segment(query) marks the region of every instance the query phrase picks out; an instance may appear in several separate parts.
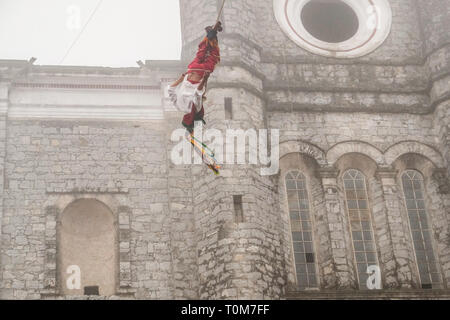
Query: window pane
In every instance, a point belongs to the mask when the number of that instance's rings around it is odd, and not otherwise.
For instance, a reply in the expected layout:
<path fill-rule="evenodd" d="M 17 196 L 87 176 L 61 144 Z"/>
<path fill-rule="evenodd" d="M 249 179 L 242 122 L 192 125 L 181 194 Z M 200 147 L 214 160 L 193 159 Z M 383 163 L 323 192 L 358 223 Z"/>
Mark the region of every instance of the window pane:
<path fill-rule="evenodd" d="M 304 244 L 305 252 L 307 252 L 312 253 L 313 251 L 313 247 L 312 242 L 305 242 Z"/>
<path fill-rule="evenodd" d="M 364 243 L 361 241 L 354 241 L 354 245 L 355 251 L 360 251 L 364 252 L 365 248 L 364 250 Z"/>
<path fill-rule="evenodd" d="M 353 232 L 352 231 L 353 237 L 354 242 L 356 240 L 363 240 L 362 236 L 362 232 Z"/>
<path fill-rule="evenodd" d="M 305 253 L 306 261 L 308 263 L 312 263 L 316 262 L 314 260 L 314 254 L 312 253 Z"/>
<path fill-rule="evenodd" d="M 353 220 L 355 221 L 351 221 L 351 229 L 355 231 L 362 231 L 362 227 L 360 221 L 356 220 L 357 221 Z"/>
<path fill-rule="evenodd" d="M 346 199 L 347 209 L 349 217 L 353 243 L 355 260 L 357 264 L 358 274 L 358 279 L 360 284 L 360 288 L 366 289 L 366 282 L 368 275 L 366 274 L 367 268 L 367 263 L 375 265 L 378 264 L 375 246 L 373 240 L 373 232 L 371 224 L 371 219 L 365 179 L 364 175 L 357 170 L 352 169 L 344 173 L 344 184 Z"/>
<path fill-rule="evenodd" d="M 309 222 L 307 221 L 303 221 L 302 224 L 303 230 L 309 231 L 311 230 L 311 226 Z"/>
<path fill-rule="evenodd" d="M 374 239 L 372 237 L 372 232 L 370 231 L 365 231 L 363 232 L 364 240 L 370 240 Z"/>
<path fill-rule="evenodd" d="M 367 266 L 364 262 L 363 264 L 359 264 L 357 265 L 358 271 L 358 273 L 366 273 L 367 271 Z"/>
<path fill-rule="evenodd" d="M 437 266 L 432 246 L 432 242 L 424 197 L 423 177 L 420 173 L 414 170 L 406 170 L 402 176 L 402 181 L 405 204 L 408 212 L 410 229 L 415 251 L 417 264 L 422 285 L 424 289 L 440 288 L 442 281 L 437 272 Z"/>
<path fill-rule="evenodd" d="M 295 242 L 293 243 L 294 251 L 295 252 L 304 252 L 303 249 L 303 244 L 300 242 Z"/>
<path fill-rule="evenodd" d="M 302 236 L 301 232 L 292 232 L 292 235 L 293 241 L 302 241 Z"/>
<path fill-rule="evenodd" d="M 296 267 L 298 273 L 306 273 L 307 271 L 307 269 L 306 264 L 297 264 Z"/>
<path fill-rule="evenodd" d="M 311 232 L 303 232 L 303 239 L 306 241 L 312 241 L 312 239 Z"/>
<path fill-rule="evenodd" d="M 315 262 L 315 257 L 312 239 L 312 227 L 309 209 L 309 201 L 306 180 L 303 174 L 297 171 L 291 171 L 286 176 L 286 185 L 289 210 L 290 210 L 290 221 L 293 243 L 293 247 L 298 286 L 299 289 L 303 289 L 317 287 L 317 276 Z"/>
<path fill-rule="evenodd" d="M 367 241 L 366 241 L 364 245 L 365 245 L 365 248 L 366 252 L 375 252 L 375 247 L 373 242 Z"/>
<path fill-rule="evenodd" d="M 365 252 L 357 252 L 355 253 L 356 259 L 356 260 L 359 264 L 359 262 L 364 262 L 366 261 L 366 257 L 364 253 Z"/>
<path fill-rule="evenodd" d="M 288 190 L 295 190 L 296 188 L 295 181 L 293 180 L 286 180 L 286 186 Z"/>
<path fill-rule="evenodd" d="M 290 218 L 293 220 L 299 220 L 300 216 L 299 218 L 299 212 L 297 211 L 291 211 L 290 214 Z"/>
<path fill-rule="evenodd" d="M 363 230 L 371 230 L 371 225 L 370 221 L 363 221 L 361 222 Z"/>

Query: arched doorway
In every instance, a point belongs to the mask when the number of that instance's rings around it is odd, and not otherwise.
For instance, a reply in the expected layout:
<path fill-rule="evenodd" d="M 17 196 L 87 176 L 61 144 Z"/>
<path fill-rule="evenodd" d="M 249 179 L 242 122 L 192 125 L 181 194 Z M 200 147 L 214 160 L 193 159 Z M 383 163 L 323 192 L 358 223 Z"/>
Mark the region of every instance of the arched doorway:
<path fill-rule="evenodd" d="M 106 205 L 96 199 L 79 199 L 68 205 L 61 215 L 58 227 L 58 267 L 61 293 L 65 295 L 96 295 L 109 296 L 115 294 L 116 288 L 117 260 L 117 252 L 116 248 L 117 238 L 114 215 Z"/>

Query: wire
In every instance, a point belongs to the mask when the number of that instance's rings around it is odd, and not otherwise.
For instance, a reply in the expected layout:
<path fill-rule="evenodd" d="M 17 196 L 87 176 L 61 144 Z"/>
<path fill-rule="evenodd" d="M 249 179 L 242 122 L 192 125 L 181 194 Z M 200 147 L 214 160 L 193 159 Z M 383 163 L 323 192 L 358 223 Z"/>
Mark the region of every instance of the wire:
<path fill-rule="evenodd" d="M 63 58 L 60 60 L 59 65 L 61 65 L 69 54 L 72 49 L 78 41 L 88 25 L 103 2 L 105 0 L 99 0 L 98 4 L 97 5 L 89 17 L 87 21 L 80 32 L 79 33 L 66 52 Z"/>

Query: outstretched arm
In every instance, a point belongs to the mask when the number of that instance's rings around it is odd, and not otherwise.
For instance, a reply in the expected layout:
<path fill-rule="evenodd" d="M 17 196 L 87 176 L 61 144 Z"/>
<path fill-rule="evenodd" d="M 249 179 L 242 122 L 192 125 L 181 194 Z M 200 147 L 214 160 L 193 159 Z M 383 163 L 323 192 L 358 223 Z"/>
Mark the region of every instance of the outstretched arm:
<path fill-rule="evenodd" d="M 171 87 L 175 87 L 179 85 L 184 79 L 186 75 L 186 73 L 183 73 L 175 82 L 170 85 Z"/>

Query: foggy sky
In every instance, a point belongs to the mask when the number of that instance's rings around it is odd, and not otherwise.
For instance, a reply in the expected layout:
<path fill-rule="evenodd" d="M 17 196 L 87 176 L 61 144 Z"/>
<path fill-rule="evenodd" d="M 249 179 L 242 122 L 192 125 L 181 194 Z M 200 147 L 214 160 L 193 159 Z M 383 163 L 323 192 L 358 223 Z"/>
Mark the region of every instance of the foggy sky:
<path fill-rule="evenodd" d="M 180 58 L 181 46 L 180 18 L 178 0 L 104 0 L 98 10 L 65 60 L 61 65 L 78 65 L 119 67 L 136 66 L 136 60 L 176 60 Z M 0 0 L 0 59 L 28 59 L 33 56 L 38 58 L 35 65 L 58 65 L 94 10 L 100 0 Z M 77 20 L 77 12 L 80 12 L 80 18 Z"/>

